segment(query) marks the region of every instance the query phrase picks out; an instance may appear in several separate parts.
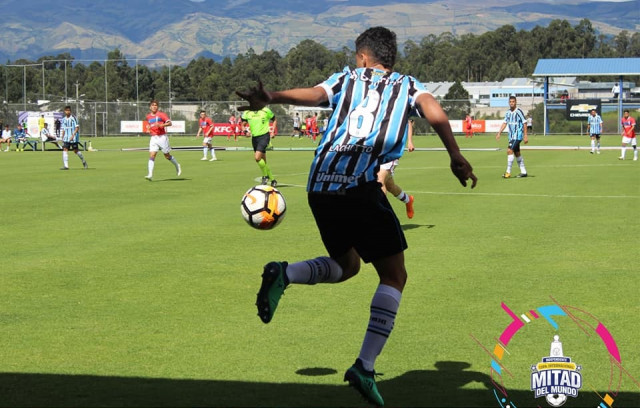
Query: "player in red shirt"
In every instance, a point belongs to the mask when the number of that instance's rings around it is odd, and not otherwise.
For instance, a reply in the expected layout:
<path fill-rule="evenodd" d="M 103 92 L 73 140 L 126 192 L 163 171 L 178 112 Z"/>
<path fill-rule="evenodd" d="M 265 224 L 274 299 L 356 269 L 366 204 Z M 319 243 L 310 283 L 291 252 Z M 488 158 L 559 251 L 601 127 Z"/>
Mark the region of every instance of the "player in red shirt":
<path fill-rule="evenodd" d="M 215 150 L 211 142 L 212 142 L 213 122 L 210 118 L 206 116 L 206 113 L 203 109 L 200 113 L 199 124 L 199 128 L 196 137 L 197 139 L 202 132 L 203 136 L 203 158 L 200 160 L 207 160 L 207 152 L 210 151 L 211 153 L 211 159 L 208 161 L 216 161 L 217 159 L 215 154 Z"/>
<path fill-rule="evenodd" d="M 230 127 L 230 133 L 226 136 L 229 141 L 232 134 L 237 142 L 237 137 L 238 133 L 237 124 L 238 122 L 234 113 L 232 113 L 228 121 L 229 121 Z"/>
<path fill-rule="evenodd" d="M 315 141 L 318 134 L 317 119 L 317 113 L 314 113 L 314 115 L 311 119 L 311 130 L 310 130 L 313 141 Z"/>
<path fill-rule="evenodd" d="M 306 133 L 307 137 L 311 137 L 312 133 L 313 121 L 312 117 L 309 115 L 308 114 L 305 120 L 306 129 Z"/>
<path fill-rule="evenodd" d="M 634 161 L 637 161 L 638 159 L 637 143 L 635 131 L 636 122 L 634 118 L 630 116 L 628 108 L 627 110 L 624 110 L 623 118 L 621 119 L 621 123 L 623 128 L 622 135 L 622 144 L 620 160 L 625 160 L 625 154 L 628 143 L 631 143 L 634 151 Z"/>
<path fill-rule="evenodd" d="M 155 100 L 150 101 L 150 111 L 146 118 L 148 125 L 148 129 L 151 136 L 149 148 L 150 154 L 148 164 L 148 174 L 145 178 L 150 181 L 152 180 L 155 161 L 156 156 L 158 151 L 162 151 L 166 159 L 172 162 L 176 169 L 177 176 L 181 176 L 181 166 L 171 154 L 171 149 L 167 135 L 166 127 L 171 126 L 171 121 L 167 115 L 159 110 L 158 102 Z"/>
<path fill-rule="evenodd" d="M 466 115 L 465 122 L 465 136 L 466 138 L 470 138 L 473 137 L 472 119 L 470 115 Z"/>

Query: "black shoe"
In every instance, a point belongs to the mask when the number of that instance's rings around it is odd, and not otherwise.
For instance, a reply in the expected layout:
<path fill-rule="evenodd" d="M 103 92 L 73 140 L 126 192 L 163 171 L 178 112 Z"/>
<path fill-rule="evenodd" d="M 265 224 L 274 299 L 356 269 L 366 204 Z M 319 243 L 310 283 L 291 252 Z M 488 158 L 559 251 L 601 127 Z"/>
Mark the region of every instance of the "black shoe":
<path fill-rule="evenodd" d="M 354 387 L 367 401 L 378 407 L 384 406 L 384 401 L 379 392 L 375 381 L 376 371 L 368 371 L 363 368 L 361 360 L 357 359 L 354 365 L 347 370 L 344 376 L 344 381 L 348 381 L 350 386 Z"/>
<path fill-rule="evenodd" d="M 60 168 L 60 170 L 69 170 L 69 168 L 67 167 L 64 167 Z"/>
<path fill-rule="evenodd" d="M 269 181 L 269 178 L 267 176 L 263 176 L 261 180 L 261 185 L 267 185 Z"/>
<path fill-rule="evenodd" d="M 519 178 L 523 178 L 528 176 L 527 173 L 521 173 L 517 176 L 515 177 Z"/>
<path fill-rule="evenodd" d="M 278 184 L 276 180 L 274 179 L 272 179 L 270 183 L 271 186 L 275 188 L 277 185 Z"/>

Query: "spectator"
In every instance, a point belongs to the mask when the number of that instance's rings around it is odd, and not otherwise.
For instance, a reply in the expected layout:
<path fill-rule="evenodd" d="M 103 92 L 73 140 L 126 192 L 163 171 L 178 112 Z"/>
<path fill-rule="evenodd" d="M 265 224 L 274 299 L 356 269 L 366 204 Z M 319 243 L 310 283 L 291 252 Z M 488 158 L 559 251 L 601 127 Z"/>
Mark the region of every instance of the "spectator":
<path fill-rule="evenodd" d="M 6 150 L 3 151 L 9 151 L 10 147 L 11 140 L 12 134 L 11 130 L 9 129 L 9 125 L 7 124 L 2 132 L 2 136 L 0 138 L 0 151 L 2 151 L 2 143 L 6 143 L 7 145 Z"/>

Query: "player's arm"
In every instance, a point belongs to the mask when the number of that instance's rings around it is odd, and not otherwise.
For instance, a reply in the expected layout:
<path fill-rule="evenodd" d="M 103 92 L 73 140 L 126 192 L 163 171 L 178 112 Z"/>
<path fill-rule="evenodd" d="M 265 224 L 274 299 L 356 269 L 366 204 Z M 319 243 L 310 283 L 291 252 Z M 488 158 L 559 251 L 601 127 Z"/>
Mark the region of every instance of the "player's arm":
<path fill-rule="evenodd" d="M 496 140 L 499 140 L 500 137 L 502 132 L 505 128 L 506 126 L 506 122 L 503 122 L 501 126 L 496 135 Z"/>
<path fill-rule="evenodd" d="M 258 86 L 253 88 L 246 92 L 236 91 L 236 94 L 249 102 L 249 106 L 240 107 L 239 110 L 258 110 L 269 104 L 286 104 L 304 106 L 319 106 L 329 101 L 325 91 L 321 87 L 303 88 L 299 88 L 282 91 L 267 92 L 264 89 L 261 81 L 259 81 Z"/>
<path fill-rule="evenodd" d="M 415 148 L 413 142 L 413 122 L 410 120 L 408 123 L 408 133 L 407 148 L 409 152 L 411 152 L 415 150 Z"/>
<path fill-rule="evenodd" d="M 462 185 L 466 187 L 468 178 L 472 180 L 472 189 L 477 185 L 477 178 L 473 173 L 472 167 L 460 152 L 459 147 L 454 137 L 448 118 L 446 114 L 440 105 L 430 93 L 424 93 L 419 95 L 416 101 L 424 117 L 426 118 L 437 133 L 450 156 L 451 161 L 450 164 L 451 169 Z"/>

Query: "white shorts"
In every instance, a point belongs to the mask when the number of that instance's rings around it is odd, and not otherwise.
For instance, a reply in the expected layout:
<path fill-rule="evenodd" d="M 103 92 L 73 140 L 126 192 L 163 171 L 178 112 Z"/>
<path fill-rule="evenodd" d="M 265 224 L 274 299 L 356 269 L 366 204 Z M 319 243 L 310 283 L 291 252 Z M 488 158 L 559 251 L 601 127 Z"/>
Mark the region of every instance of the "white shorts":
<path fill-rule="evenodd" d="M 210 144 L 212 140 L 212 137 L 204 137 L 203 140 L 203 144 Z"/>
<path fill-rule="evenodd" d="M 637 138 L 635 137 L 631 138 L 629 137 L 623 136 L 622 141 L 623 144 L 627 144 L 630 143 L 634 146 L 638 145 L 637 144 Z"/>
<path fill-rule="evenodd" d="M 396 159 L 391 161 L 380 165 L 380 169 L 389 171 L 392 175 L 394 174 L 394 170 L 395 168 L 398 164 L 399 163 L 398 159 Z"/>
<path fill-rule="evenodd" d="M 149 151 L 154 152 L 162 151 L 162 153 L 166 154 L 170 153 L 171 149 L 167 135 L 161 135 L 159 136 L 151 136 L 150 140 Z"/>

